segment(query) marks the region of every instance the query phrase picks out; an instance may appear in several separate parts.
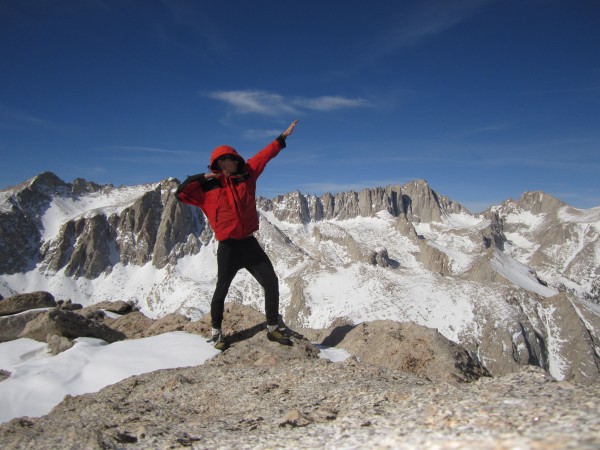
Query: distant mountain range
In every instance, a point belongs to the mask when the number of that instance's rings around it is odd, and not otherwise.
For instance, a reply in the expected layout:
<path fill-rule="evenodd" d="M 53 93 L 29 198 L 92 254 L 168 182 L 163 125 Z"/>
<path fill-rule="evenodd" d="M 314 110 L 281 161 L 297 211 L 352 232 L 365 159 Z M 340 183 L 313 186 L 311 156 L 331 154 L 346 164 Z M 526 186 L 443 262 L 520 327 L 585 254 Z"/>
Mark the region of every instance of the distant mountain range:
<path fill-rule="evenodd" d="M 529 192 L 476 215 L 434 190 L 423 179 L 404 184 L 317 197 L 295 192 L 257 201 L 262 223 L 257 237 L 272 259 L 280 279 L 282 314 L 290 327 L 326 328 L 333 323 L 355 323 L 380 319 L 414 323 L 439 330 L 444 336 L 463 345 L 493 374 L 507 374 L 526 364 L 541 366 L 557 379 L 598 380 L 600 361 L 600 207 L 586 210 L 576 209 L 543 192 Z M 216 276 L 216 249 L 217 245 L 201 211 L 179 203 L 173 194 L 179 183 L 175 178 L 147 185 L 124 187 L 97 184 L 80 179 L 67 183 L 47 172 L 0 192 L 0 294 L 5 296 L 44 289 L 59 298 L 89 305 L 104 300 L 133 300 L 147 316 L 156 317 L 176 311 L 195 319 L 208 311 Z M 248 273 L 238 273 L 227 300 L 262 308 L 262 290 Z"/>

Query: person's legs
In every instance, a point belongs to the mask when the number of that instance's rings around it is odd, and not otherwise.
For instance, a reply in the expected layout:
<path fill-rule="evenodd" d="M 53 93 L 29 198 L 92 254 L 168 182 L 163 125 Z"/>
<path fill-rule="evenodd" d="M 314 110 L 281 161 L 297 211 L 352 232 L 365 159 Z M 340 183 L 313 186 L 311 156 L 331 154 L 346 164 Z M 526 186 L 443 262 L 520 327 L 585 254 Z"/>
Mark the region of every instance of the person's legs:
<path fill-rule="evenodd" d="M 278 326 L 279 306 L 279 289 L 278 278 L 275 272 L 272 264 L 268 256 L 260 246 L 255 238 L 249 238 L 245 240 L 246 245 L 244 251 L 244 267 L 248 270 L 264 289 L 265 295 L 265 312 L 268 326 Z"/>
<path fill-rule="evenodd" d="M 218 268 L 217 281 L 211 304 L 212 329 L 220 329 L 222 324 L 225 298 L 232 281 L 240 267 L 239 254 L 237 250 L 237 246 L 235 241 L 223 241 L 219 243 L 217 254 L 217 262 Z"/>

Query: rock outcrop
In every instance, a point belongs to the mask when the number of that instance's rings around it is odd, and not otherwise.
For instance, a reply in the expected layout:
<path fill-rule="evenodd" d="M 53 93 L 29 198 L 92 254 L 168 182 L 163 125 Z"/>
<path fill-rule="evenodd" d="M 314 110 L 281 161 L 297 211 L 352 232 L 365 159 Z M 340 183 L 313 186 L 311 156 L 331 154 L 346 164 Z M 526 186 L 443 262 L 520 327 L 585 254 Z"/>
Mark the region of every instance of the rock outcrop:
<path fill-rule="evenodd" d="M 432 190 L 425 180 L 419 180 L 408 183 L 402 187 L 403 209 L 409 220 L 417 222 L 440 222 L 444 214 L 465 212 L 467 210 L 459 204 L 450 200 L 448 197 L 442 196 Z"/>
<path fill-rule="evenodd" d="M 545 193 L 541 191 L 532 191 L 530 192 L 525 192 L 516 203 L 517 207 L 530 212 L 536 215 L 550 213 L 555 211 L 564 206 L 565 204 L 551 195 Z"/>
<path fill-rule="evenodd" d="M 347 232 L 342 228 L 333 224 L 325 222 L 314 227 L 312 231 L 312 235 L 319 246 L 319 252 L 316 256 L 318 260 L 329 261 L 337 265 L 349 264 L 356 261 L 368 262 L 373 263 L 373 254 L 364 248 Z M 331 243 L 336 245 L 327 245 Z"/>
<path fill-rule="evenodd" d="M 112 302 L 108 301 L 102 301 L 94 304 L 85 308 L 84 309 L 83 313 L 90 313 L 100 311 L 102 310 L 122 315 L 131 313 L 135 309 L 132 304 L 124 301 L 116 301 Z"/>
<path fill-rule="evenodd" d="M 104 340 L 108 342 L 115 342 L 124 339 L 125 335 L 112 329 L 105 325 L 88 319 L 77 313 L 63 310 L 59 308 L 55 308 L 36 317 L 27 324 L 19 336 L 29 338 L 43 342 L 47 342 L 50 336 L 61 336 L 69 339 L 73 339 L 79 337 L 92 337 Z"/>
<path fill-rule="evenodd" d="M 341 339 L 337 330 L 333 330 L 331 335 L 336 337 L 323 340 L 324 345 L 335 342 L 337 346 L 343 348 L 358 358 L 361 362 L 406 373 L 411 373 L 433 381 L 445 381 L 450 383 L 463 382 L 472 382 L 483 376 L 489 376 L 488 371 L 461 346 L 448 340 L 437 331 L 416 324 L 412 322 L 400 323 L 389 321 L 372 321 L 352 327 Z M 342 327 L 348 331 L 347 326 Z"/>
<path fill-rule="evenodd" d="M 42 310 L 38 310 L 36 311 L 27 311 L 22 313 L 0 317 L 0 342 L 6 342 L 18 339 L 29 322 L 45 312 Z"/>
<path fill-rule="evenodd" d="M 371 263 L 380 267 L 384 268 L 389 267 L 391 263 L 388 252 L 386 248 L 380 248 L 373 251 L 371 258 Z"/>
<path fill-rule="evenodd" d="M 555 378 L 570 380 L 581 383 L 588 383 L 597 381 L 600 364 L 600 355 L 598 355 L 594 336 L 588 329 L 589 325 L 581 310 L 574 304 L 567 294 L 562 293 L 555 296 L 542 300 L 538 313 L 547 337 L 546 341 L 550 351 L 556 355 L 553 361 L 549 361 L 547 369 Z"/>
<path fill-rule="evenodd" d="M 422 239 L 419 243 L 419 248 L 418 259 L 424 266 L 429 271 L 445 276 L 450 274 L 450 261 L 447 255 L 435 247 L 429 244 Z"/>
<path fill-rule="evenodd" d="M 40 292 L 35 292 L 18 295 L 6 299 L 0 300 L 0 316 L 10 315 L 34 309 L 54 307 L 57 305 L 53 295 L 47 292 L 39 291 Z"/>

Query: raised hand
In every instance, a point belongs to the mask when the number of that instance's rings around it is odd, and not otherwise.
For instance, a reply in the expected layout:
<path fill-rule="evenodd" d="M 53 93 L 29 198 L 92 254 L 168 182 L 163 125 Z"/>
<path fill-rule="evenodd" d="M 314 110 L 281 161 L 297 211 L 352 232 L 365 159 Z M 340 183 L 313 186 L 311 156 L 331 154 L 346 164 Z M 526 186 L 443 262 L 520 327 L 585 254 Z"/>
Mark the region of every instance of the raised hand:
<path fill-rule="evenodd" d="M 299 121 L 297 118 L 282 134 L 283 137 L 286 138 L 290 135 L 291 135 L 296 125 Z"/>

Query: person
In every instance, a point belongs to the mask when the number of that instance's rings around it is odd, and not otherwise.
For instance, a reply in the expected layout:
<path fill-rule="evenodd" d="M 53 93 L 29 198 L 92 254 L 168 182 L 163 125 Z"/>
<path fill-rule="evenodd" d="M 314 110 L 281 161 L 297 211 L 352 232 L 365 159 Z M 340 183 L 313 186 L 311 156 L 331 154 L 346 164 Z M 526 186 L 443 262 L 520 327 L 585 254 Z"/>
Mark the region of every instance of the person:
<path fill-rule="evenodd" d="M 293 345 L 283 328 L 279 328 L 279 289 L 278 278 L 270 260 L 253 235 L 259 228 L 259 219 L 255 201 L 256 183 L 267 163 L 286 147 L 286 140 L 292 133 L 299 120 L 295 120 L 279 137 L 247 161 L 242 158 L 234 148 L 224 145 L 214 148 L 210 158 L 209 172 L 188 177 L 176 191 L 176 196 L 181 202 L 201 208 L 207 218 L 216 238 L 219 242 L 217 252 L 217 281 L 211 303 L 212 340 L 216 349 L 225 350 L 228 346 L 222 332 L 225 297 L 236 274 L 242 267 L 248 270 L 264 289 L 268 339 L 283 345 Z"/>

